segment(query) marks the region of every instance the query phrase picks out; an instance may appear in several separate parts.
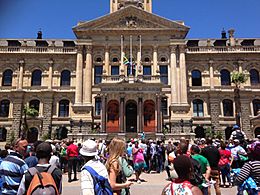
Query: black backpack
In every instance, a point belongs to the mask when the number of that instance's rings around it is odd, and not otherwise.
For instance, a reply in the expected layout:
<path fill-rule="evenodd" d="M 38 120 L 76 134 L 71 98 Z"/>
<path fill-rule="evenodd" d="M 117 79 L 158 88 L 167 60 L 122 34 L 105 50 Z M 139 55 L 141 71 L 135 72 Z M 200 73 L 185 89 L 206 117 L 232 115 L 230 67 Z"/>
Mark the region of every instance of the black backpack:
<path fill-rule="evenodd" d="M 202 184 L 205 179 L 201 171 L 201 166 L 199 162 L 191 157 L 191 162 L 193 167 L 193 171 L 192 172 L 190 181 L 192 185 L 197 186 L 201 184 Z"/>

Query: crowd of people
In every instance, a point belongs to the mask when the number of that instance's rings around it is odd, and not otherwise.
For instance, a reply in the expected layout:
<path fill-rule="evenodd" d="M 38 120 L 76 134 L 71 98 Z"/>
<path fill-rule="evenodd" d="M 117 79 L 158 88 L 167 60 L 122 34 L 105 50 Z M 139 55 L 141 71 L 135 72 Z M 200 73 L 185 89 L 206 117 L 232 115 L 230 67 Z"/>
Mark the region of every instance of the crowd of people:
<path fill-rule="evenodd" d="M 160 140 L 145 140 L 144 137 L 132 139 L 127 141 L 116 137 L 111 140 L 98 140 L 90 139 L 81 144 L 68 140 L 54 142 L 50 140 L 44 142 L 38 141 L 33 144 L 29 144 L 26 139 L 19 138 L 13 144 L 6 144 L 5 149 L 0 151 L 0 194 L 47 194 L 62 194 L 62 177 L 63 173 L 68 172 L 68 183 L 73 182 L 78 180 L 78 174 L 80 174 L 81 184 L 81 194 L 86 195 L 98 194 L 125 195 L 130 194 L 130 186 L 135 183 L 140 184 L 145 181 L 141 177 L 141 173 L 161 172 L 166 171 L 166 178 L 169 182 L 162 191 L 162 195 L 182 194 L 207 195 L 211 193 L 211 187 L 214 186 L 216 195 L 221 195 L 221 187 L 227 188 L 236 185 L 238 186 L 238 194 L 246 193 L 256 195 L 260 192 L 260 140 L 248 141 L 245 134 L 238 126 L 233 126 L 234 130 L 231 136 L 231 139 L 226 141 L 217 139 L 205 138 L 190 140 L 183 138 L 179 140 L 168 140 L 167 142 Z M 131 176 L 135 175 L 134 180 Z"/>

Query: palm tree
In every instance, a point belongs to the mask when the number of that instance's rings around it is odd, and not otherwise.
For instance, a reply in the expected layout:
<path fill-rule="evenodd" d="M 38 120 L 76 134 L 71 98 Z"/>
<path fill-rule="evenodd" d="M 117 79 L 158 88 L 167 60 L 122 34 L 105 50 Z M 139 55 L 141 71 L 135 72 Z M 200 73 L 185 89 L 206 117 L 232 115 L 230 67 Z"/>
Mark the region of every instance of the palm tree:
<path fill-rule="evenodd" d="M 235 106 L 235 110 L 236 124 L 240 126 L 241 107 L 240 94 L 240 89 L 241 85 L 245 83 L 246 82 L 248 78 L 246 74 L 242 72 L 233 71 L 231 75 L 231 82 L 235 84 L 234 95 Z"/>

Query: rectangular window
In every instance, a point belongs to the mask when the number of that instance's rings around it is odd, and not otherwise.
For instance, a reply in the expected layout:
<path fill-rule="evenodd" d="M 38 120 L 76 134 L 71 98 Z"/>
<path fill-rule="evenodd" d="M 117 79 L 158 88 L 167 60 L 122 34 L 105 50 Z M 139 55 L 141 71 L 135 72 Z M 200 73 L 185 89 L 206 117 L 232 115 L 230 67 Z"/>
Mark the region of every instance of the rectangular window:
<path fill-rule="evenodd" d="M 163 116 L 167 116 L 168 114 L 167 110 L 168 111 L 167 99 L 162 99 L 161 102 L 161 106 L 162 114 Z"/>
<path fill-rule="evenodd" d="M 119 66 L 111 66 L 111 75 L 119 75 Z"/>
<path fill-rule="evenodd" d="M 165 66 L 160 66 L 160 77 L 161 83 L 162 83 L 167 85 L 168 83 L 168 66 L 163 65 Z"/>
<path fill-rule="evenodd" d="M 102 107 L 101 102 L 101 98 L 96 98 L 95 101 L 95 114 L 96 116 L 100 116 L 101 114 L 101 105 Z"/>
<path fill-rule="evenodd" d="M 144 80 L 151 80 L 151 66 L 143 66 L 143 76 Z"/>
<path fill-rule="evenodd" d="M 102 76 L 103 70 L 103 66 L 95 66 L 94 73 L 94 80 L 95 84 L 98 84 L 102 82 Z"/>

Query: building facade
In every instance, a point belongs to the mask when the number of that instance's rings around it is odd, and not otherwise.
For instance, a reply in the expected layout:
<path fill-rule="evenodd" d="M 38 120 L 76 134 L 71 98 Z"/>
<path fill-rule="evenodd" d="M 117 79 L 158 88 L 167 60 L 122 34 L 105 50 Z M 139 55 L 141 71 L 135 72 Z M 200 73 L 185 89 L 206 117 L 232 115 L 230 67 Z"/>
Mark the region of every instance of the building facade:
<path fill-rule="evenodd" d="M 234 86 L 231 82 L 231 75 L 233 71 L 243 72 L 250 78 L 240 88 L 241 111 L 240 116 L 242 128 L 250 138 L 260 133 L 260 123 L 254 121 L 260 108 L 260 39 L 249 38 L 245 39 L 235 38 L 232 28 L 228 33 L 222 32 L 222 38 L 212 39 L 186 39 L 189 29 L 182 21 L 172 21 L 156 15 L 152 13 L 152 0 L 110 0 L 110 14 L 91 21 L 78 23 L 73 29 L 76 39 L 72 40 L 58 39 L 42 39 L 40 32 L 37 39 L 0 39 L 0 136 L 2 140 L 18 137 L 24 124 L 24 107 L 31 107 L 40 112 L 36 117 L 27 117 L 27 123 L 29 130 L 28 137 L 31 141 L 48 137 L 61 139 L 68 137 L 81 141 L 90 137 L 110 138 L 116 135 L 126 137 L 134 136 L 143 132 L 149 137 L 169 136 L 174 137 L 204 137 L 207 130 L 219 134 L 221 131 L 225 139 L 230 136 L 231 130 L 236 121 L 234 94 Z"/>

